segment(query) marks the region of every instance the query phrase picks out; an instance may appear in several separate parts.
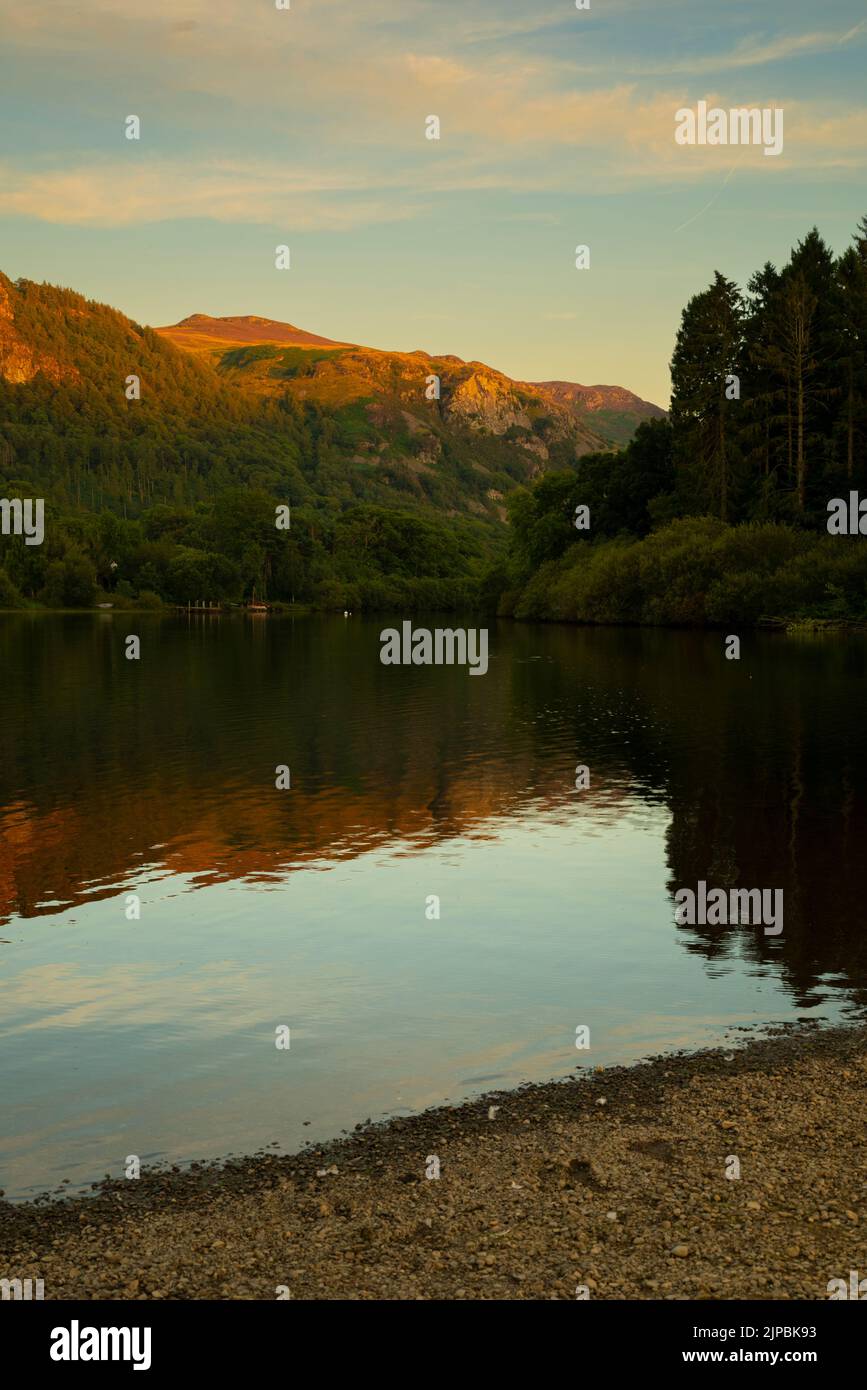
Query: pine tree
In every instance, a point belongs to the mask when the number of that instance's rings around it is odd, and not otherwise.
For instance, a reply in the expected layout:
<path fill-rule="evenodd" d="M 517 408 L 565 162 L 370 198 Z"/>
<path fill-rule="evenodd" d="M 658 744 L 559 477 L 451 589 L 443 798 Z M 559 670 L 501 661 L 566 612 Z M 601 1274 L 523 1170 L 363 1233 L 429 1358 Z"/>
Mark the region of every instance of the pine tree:
<path fill-rule="evenodd" d="M 856 453 L 864 435 L 867 358 L 867 255 L 862 259 L 856 247 L 850 247 L 837 262 L 834 305 L 838 347 L 835 359 L 841 375 L 842 408 L 837 431 L 842 435 L 843 445 L 842 449 L 847 479 L 851 485 L 854 479 Z"/>
<path fill-rule="evenodd" d="M 732 508 L 731 488 L 734 462 L 737 456 L 736 435 L 737 421 L 732 412 L 740 410 L 740 402 L 730 397 L 727 385 L 730 378 L 741 375 L 744 340 L 744 304 L 738 286 L 717 272 L 711 286 L 689 302 L 683 313 L 671 365 L 672 389 L 671 416 L 677 442 L 676 460 L 688 510 L 715 510 L 723 521 L 729 521 Z"/>
<path fill-rule="evenodd" d="M 781 416 L 776 382 L 768 359 L 770 310 L 780 286 L 780 275 L 770 261 L 748 281 L 748 302 L 744 328 L 745 344 L 744 358 L 749 388 L 743 402 L 742 441 L 754 492 L 763 499 L 757 510 L 760 515 L 772 514 L 776 511 L 771 498 L 778 489 L 778 474 L 785 471 L 786 457 L 780 446 Z"/>

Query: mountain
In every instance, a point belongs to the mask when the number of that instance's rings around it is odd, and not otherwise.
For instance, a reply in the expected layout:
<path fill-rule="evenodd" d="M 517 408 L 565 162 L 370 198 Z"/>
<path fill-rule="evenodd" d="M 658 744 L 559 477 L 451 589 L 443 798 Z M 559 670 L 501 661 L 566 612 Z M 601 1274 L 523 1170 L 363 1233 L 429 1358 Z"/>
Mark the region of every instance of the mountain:
<path fill-rule="evenodd" d="M 71 290 L 0 275 L 0 474 L 5 480 L 26 479 L 62 507 L 76 506 L 134 516 L 158 502 L 181 506 L 212 500 L 230 486 L 256 489 L 333 514 L 359 503 L 433 511 L 438 518 L 465 516 L 489 522 L 504 521 L 506 493 L 547 470 L 567 468 L 585 453 L 608 450 L 630 432 L 630 421 L 656 409 L 619 388 L 596 388 L 602 399 L 578 386 L 519 382 L 485 364 L 422 351 L 390 352 L 339 341 L 260 316 L 215 317 L 197 312 L 174 325 L 152 330 Z M 128 382 L 137 377 L 139 397 L 127 397 Z"/>
<path fill-rule="evenodd" d="M 505 549 L 506 495 L 549 470 L 565 471 L 590 452 L 604 473 L 611 442 L 579 400 L 559 400 L 554 393 L 453 355 L 389 352 L 331 340 L 289 324 L 252 316 L 221 318 L 197 314 L 157 331 L 70 290 L 0 275 L 0 496 L 46 499 L 46 544 L 30 548 L 18 535 L 0 536 L 0 607 L 35 601 L 54 607 L 86 606 L 93 601 L 191 602 L 265 597 L 320 606 L 457 610 L 476 600 Z M 291 530 L 275 528 L 275 503 L 291 506 Z"/>
<path fill-rule="evenodd" d="M 227 345 L 268 342 L 283 343 L 288 345 L 310 347 L 315 346 L 344 347 L 348 345 L 296 328 L 292 325 L 256 316 L 242 316 L 218 318 L 196 313 L 169 328 L 157 329 L 161 334 L 179 345 L 193 350 L 204 345 L 202 340 L 216 340 Z"/>
<path fill-rule="evenodd" d="M 531 475 L 551 458 L 552 446 L 565 445 L 572 458 L 628 442 L 640 421 L 665 412 L 621 387 L 588 387 L 566 382 L 528 383 L 514 380 L 488 365 L 447 354 L 435 355 L 420 349 L 408 353 L 377 349 L 330 340 L 285 323 L 255 316 L 217 318 L 199 313 L 156 331 L 172 343 L 209 360 L 218 372 L 267 396 L 289 389 L 295 398 L 338 408 L 362 403 L 371 419 L 387 431 L 406 427 L 416 440 L 423 463 L 437 456 L 437 426 L 456 427 L 507 439 L 518 449 L 540 460 L 528 466 Z M 428 400 L 430 378 L 439 378 L 439 403 Z"/>
<path fill-rule="evenodd" d="M 0 378 L 14 385 L 28 384 L 39 372 L 47 380 L 60 384 L 66 375 L 72 376 L 75 369 L 67 364 L 65 369 L 58 360 L 48 352 L 34 348 L 16 322 L 14 297 L 9 283 L 0 275 Z"/>
<path fill-rule="evenodd" d="M 638 425 L 645 420 L 665 417 L 666 411 L 622 387 L 601 385 L 587 386 L 564 381 L 536 382 L 539 389 L 582 418 L 591 415 L 598 431 L 617 444 L 624 445 L 631 439 Z"/>

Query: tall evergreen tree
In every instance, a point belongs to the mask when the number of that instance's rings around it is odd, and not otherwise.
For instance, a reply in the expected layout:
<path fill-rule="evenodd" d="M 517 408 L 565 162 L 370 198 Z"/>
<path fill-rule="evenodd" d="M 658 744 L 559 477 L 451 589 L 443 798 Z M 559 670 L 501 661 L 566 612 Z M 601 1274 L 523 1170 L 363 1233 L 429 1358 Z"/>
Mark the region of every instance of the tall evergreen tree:
<path fill-rule="evenodd" d="M 732 483 L 737 451 L 735 434 L 740 401 L 735 397 L 732 378 L 741 378 L 744 341 L 744 306 L 741 291 L 718 271 L 710 288 L 690 300 L 683 313 L 671 364 L 672 390 L 671 416 L 676 438 L 676 461 L 686 510 L 699 511 L 714 510 L 724 522 L 732 518 Z"/>
<path fill-rule="evenodd" d="M 867 406 L 867 253 L 863 258 L 856 247 L 850 247 L 837 262 L 834 304 L 837 345 L 835 364 L 841 375 L 840 394 L 842 399 L 837 432 L 841 442 L 842 461 L 849 484 L 855 480 L 856 458 L 863 455 L 865 436 L 865 410 Z"/>
<path fill-rule="evenodd" d="M 744 356 L 746 379 L 742 418 L 742 442 L 752 488 L 754 514 L 765 517 L 775 515 L 786 466 L 785 452 L 781 450 L 780 433 L 781 414 L 777 382 L 770 366 L 769 349 L 770 310 L 780 286 L 780 275 L 769 261 L 750 279 L 744 328 L 745 342 Z"/>

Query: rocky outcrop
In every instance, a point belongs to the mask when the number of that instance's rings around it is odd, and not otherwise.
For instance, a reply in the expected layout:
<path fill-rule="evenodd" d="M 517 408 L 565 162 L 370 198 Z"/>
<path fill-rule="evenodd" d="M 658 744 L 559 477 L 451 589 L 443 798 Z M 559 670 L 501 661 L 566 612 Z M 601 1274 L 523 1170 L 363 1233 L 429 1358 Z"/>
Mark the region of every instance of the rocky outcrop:
<path fill-rule="evenodd" d="M 475 371 L 453 391 L 445 406 L 444 413 L 446 417 L 460 422 L 474 429 L 483 429 L 492 434 L 502 435 L 511 427 L 531 430 L 531 420 L 504 379 L 491 372 Z"/>
<path fill-rule="evenodd" d="M 566 381 L 535 382 L 539 389 L 562 405 L 592 413 L 609 410 L 625 411 L 634 415 L 637 420 L 662 417 L 666 414 L 663 409 L 639 397 L 627 389 L 617 386 L 598 385 L 588 386 Z"/>

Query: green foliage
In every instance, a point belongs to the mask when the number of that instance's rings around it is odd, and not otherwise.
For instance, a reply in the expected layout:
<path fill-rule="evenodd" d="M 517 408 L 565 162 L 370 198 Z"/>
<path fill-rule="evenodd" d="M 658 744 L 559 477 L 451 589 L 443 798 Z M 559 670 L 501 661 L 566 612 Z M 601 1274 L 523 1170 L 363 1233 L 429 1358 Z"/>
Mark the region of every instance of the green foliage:
<path fill-rule="evenodd" d="M 93 603 L 96 587 L 96 573 L 94 565 L 88 557 L 70 548 L 62 559 L 50 560 L 45 571 L 45 583 L 39 594 L 39 600 L 52 608 L 87 608 Z"/>
<path fill-rule="evenodd" d="M 307 348 L 301 347 L 290 347 L 281 350 L 279 354 L 279 365 L 272 368 L 270 374 L 275 377 L 290 378 L 312 374 L 312 369 L 316 362 L 334 355 L 340 349 Z"/>
<path fill-rule="evenodd" d="M 0 277 L 0 286 L 14 307 L 14 329 L 42 366 L 26 384 L 0 380 L 0 496 L 45 498 L 47 535 L 42 546 L 26 546 L 20 537 L 0 535 L 0 605 L 38 602 L 66 608 L 105 600 L 119 605 L 265 599 L 343 606 L 435 605 L 446 608 L 472 603 L 482 574 L 504 550 L 505 534 L 484 494 L 494 485 L 515 486 L 509 474 L 475 470 L 472 441 L 443 449 L 441 466 L 412 467 L 418 446 L 399 410 L 393 420 L 372 416 L 368 400 L 330 411 L 284 394 L 264 398 L 113 310 L 63 289 Z M 299 374 L 335 350 L 256 344 L 224 352 L 220 365 L 238 369 L 260 363 L 278 377 Z M 141 379 L 141 400 L 126 400 L 125 383 L 132 372 Z M 291 530 L 276 529 L 276 505 L 291 505 Z M 506 453 L 518 478 L 522 466 L 499 440 L 497 459 Z"/>
<path fill-rule="evenodd" d="M 243 602 L 253 597 L 282 602 L 300 601 L 327 607 L 439 607 L 445 609 L 473 606 L 484 574 L 505 546 L 487 524 L 461 518 L 446 520 L 362 503 L 327 517 L 316 509 L 292 508 L 290 529 L 277 529 L 275 500 L 264 492 L 228 488 L 211 504 L 174 508 L 161 504 L 134 521 L 109 514 L 63 513 L 52 503 L 46 507 L 46 540 L 40 547 L 27 546 L 22 537 L 0 536 L 0 607 L 14 607 L 30 598 L 51 607 L 87 607 L 99 600 L 142 606 L 203 601 Z"/>
<path fill-rule="evenodd" d="M 679 512 L 693 514 L 712 511 L 726 521 L 780 517 L 815 530 L 824 526 L 827 500 L 843 488 L 867 485 L 867 240 L 861 227 L 855 243 L 837 261 L 815 228 L 793 249 L 788 263 L 779 271 L 769 262 L 749 280 L 746 295 L 718 272 L 710 288 L 692 299 L 684 310 L 672 360 L 672 418 Z"/>
<path fill-rule="evenodd" d="M 243 368 L 259 361 L 274 359 L 280 355 L 280 349 L 274 344 L 261 343 L 263 344 L 253 344 L 225 351 L 220 358 L 220 365 L 225 368 Z"/>
<path fill-rule="evenodd" d="M 22 597 L 16 586 L 4 570 L 0 568 L 0 609 L 20 608 L 23 604 Z"/>
<path fill-rule="evenodd" d="M 524 617 L 646 624 L 749 624 L 765 618 L 867 619 L 867 551 L 861 538 L 830 537 L 826 530 L 828 499 L 867 486 L 867 220 L 851 248 L 836 262 L 815 228 L 795 249 L 781 272 L 768 263 L 750 280 L 746 296 L 719 272 L 708 289 L 692 298 L 684 310 L 671 364 L 673 393 L 670 420 L 645 423 L 621 453 L 587 455 L 567 472 L 550 474 L 508 499 L 513 536 L 507 561 L 496 573 L 502 611 Z M 577 532 L 571 522 L 578 503 L 590 507 L 590 532 Z"/>
<path fill-rule="evenodd" d="M 844 617 L 860 621 L 867 620 L 867 549 L 854 537 L 813 536 L 778 523 L 747 523 L 735 528 L 709 517 L 680 519 L 640 540 L 621 539 L 573 546 L 558 559 L 543 564 L 516 597 L 501 602 L 501 610 L 522 618 L 546 618 L 589 623 L 628 623 L 662 625 L 718 625 L 755 623 L 763 619 Z"/>

